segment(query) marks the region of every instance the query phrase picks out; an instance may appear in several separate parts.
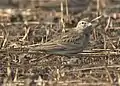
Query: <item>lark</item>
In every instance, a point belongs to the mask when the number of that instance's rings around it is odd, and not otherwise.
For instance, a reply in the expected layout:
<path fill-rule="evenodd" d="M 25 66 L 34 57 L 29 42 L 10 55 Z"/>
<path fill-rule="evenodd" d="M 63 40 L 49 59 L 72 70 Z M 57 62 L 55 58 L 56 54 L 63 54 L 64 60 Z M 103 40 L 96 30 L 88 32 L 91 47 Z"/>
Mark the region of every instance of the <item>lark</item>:
<path fill-rule="evenodd" d="M 65 33 L 58 36 L 57 36 L 49 41 L 45 43 L 35 46 L 30 49 L 30 51 L 41 51 L 51 54 L 59 55 L 68 56 L 72 56 L 77 54 L 83 51 L 87 46 L 90 39 L 91 32 L 92 28 L 92 24 L 86 21 L 80 20 L 82 21 L 79 21 L 76 27 L 71 29 L 71 30 Z"/>

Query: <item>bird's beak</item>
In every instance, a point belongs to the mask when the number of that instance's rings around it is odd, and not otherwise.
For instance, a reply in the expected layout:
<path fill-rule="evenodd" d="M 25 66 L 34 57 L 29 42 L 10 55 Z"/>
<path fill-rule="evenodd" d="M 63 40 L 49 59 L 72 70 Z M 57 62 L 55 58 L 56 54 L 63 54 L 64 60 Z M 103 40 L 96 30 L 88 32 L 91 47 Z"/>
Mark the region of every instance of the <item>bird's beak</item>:
<path fill-rule="evenodd" d="M 89 22 L 87 26 L 89 27 L 92 26 L 91 22 L 90 24 Z"/>

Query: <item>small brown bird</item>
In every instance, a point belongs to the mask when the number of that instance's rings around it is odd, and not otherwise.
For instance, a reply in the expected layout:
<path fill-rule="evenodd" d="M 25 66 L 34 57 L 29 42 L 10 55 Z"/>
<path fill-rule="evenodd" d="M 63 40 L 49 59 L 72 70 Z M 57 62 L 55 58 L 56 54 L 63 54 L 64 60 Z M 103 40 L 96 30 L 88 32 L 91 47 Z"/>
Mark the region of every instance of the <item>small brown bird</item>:
<path fill-rule="evenodd" d="M 35 46 L 30 49 L 30 51 L 42 51 L 46 52 L 50 54 L 54 54 L 68 56 L 74 55 L 83 51 L 83 50 L 87 45 L 89 41 L 90 37 L 92 24 L 87 22 L 88 21 L 79 21 L 76 27 L 65 33 L 60 35 L 53 39 L 48 42 Z"/>

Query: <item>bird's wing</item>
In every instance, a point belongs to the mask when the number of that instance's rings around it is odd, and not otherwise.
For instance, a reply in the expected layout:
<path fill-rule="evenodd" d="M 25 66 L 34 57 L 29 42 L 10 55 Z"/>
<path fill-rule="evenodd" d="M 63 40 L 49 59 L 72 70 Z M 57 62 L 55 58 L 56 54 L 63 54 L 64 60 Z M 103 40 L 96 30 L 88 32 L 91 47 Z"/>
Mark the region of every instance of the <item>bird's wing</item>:
<path fill-rule="evenodd" d="M 84 36 L 83 32 L 79 33 L 74 31 L 70 31 L 70 32 L 62 34 L 58 37 L 57 37 L 49 42 L 48 43 L 59 44 L 73 44 L 78 43 L 76 42 L 84 37 Z M 46 44 L 47 44 L 47 43 L 46 43 Z"/>
<path fill-rule="evenodd" d="M 78 45 L 82 45 L 83 42 L 82 42 L 84 38 L 83 34 L 81 33 L 77 34 L 79 33 L 73 32 L 71 33 L 65 33 L 64 35 L 60 36 L 59 37 L 56 41 L 56 38 L 55 40 L 53 39 L 52 41 L 48 42 L 45 43 L 40 45 L 33 48 L 33 50 L 41 50 L 50 51 L 55 50 L 53 51 L 57 50 L 55 51 L 60 50 L 68 50 L 73 48 L 74 46 L 75 48 L 76 43 Z"/>

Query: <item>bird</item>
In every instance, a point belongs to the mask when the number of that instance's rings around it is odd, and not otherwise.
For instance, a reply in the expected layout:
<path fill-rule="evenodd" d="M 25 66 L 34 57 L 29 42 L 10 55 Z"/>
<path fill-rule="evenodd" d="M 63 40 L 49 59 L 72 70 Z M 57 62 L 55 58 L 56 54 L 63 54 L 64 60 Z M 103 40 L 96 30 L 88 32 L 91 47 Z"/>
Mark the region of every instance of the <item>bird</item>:
<path fill-rule="evenodd" d="M 55 37 L 49 41 L 45 43 L 34 46 L 30 48 L 29 52 L 34 51 L 41 51 L 45 52 L 49 54 L 57 55 L 68 56 L 68 57 L 71 56 L 75 55 L 82 52 L 84 49 L 85 48 L 86 48 L 90 39 L 90 37 L 92 30 L 92 25 L 91 23 L 84 20 L 80 20 L 77 25 L 77 26 L 73 28 L 67 32 L 58 36 Z"/>

